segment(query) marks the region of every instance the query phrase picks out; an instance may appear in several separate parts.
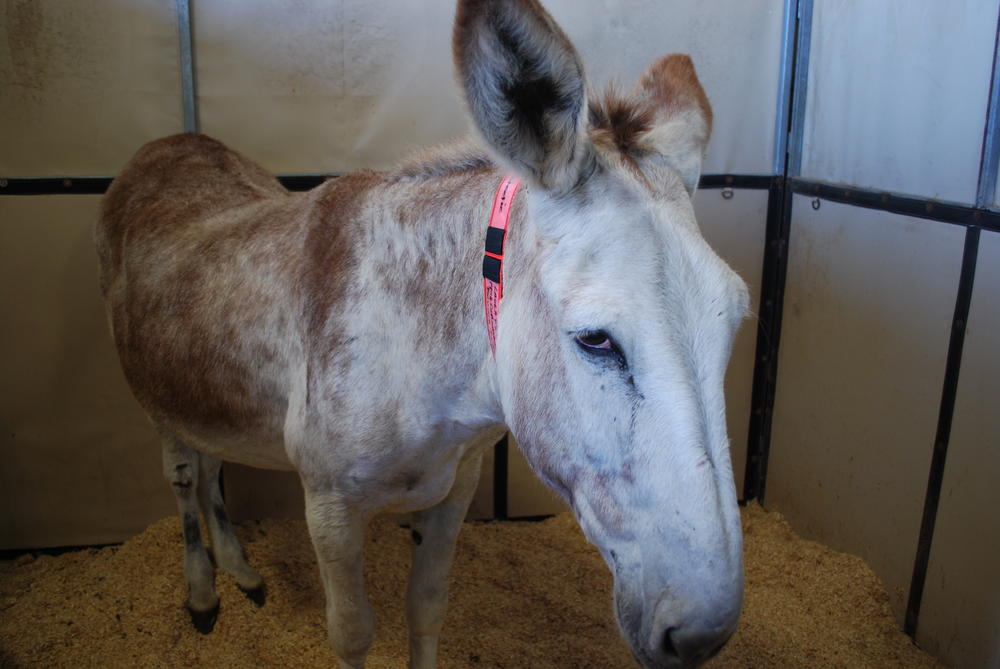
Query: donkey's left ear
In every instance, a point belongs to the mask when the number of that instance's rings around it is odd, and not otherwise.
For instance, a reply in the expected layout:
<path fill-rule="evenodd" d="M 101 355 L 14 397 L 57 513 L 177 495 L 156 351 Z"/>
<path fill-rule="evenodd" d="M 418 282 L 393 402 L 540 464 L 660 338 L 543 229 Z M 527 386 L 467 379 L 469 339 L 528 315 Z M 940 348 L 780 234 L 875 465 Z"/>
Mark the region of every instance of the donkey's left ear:
<path fill-rule="evenodd" d="M 631 96 L 651 119 L 651 127 L 641 140 L 648 152 L 644 160 L 652 160 L 679 173 L 689 193 L 694 194 L 700 178 L 702 162 L 712 129 L 712 110 L 707 97 L 697 77 L 690 57 L 682 54 L 673 54 L 661 58 L 651 65 L 636 84 Z"/>
<path fill-rule="evenodd" d="M 458 0 L 453 48 L 459 78 L 473 121 L 499 158 L 515 171 L 543 189 L 558 193 L 570 189 L 580 181 L 593 154 L 586 133 L 586 88 L 581 61 L 568 38 L 536 0 Z"/>

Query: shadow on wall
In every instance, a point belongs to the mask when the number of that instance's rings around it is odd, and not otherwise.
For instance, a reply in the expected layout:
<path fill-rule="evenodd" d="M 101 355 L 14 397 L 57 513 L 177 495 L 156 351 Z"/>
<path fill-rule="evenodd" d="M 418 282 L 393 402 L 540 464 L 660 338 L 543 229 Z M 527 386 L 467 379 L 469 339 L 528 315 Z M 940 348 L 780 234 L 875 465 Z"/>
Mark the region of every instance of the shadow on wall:
<path fill-rule="evenodd" d="M 1 469 L 0 548 L 93 544 L 119 541 L 143 529 L 148 523 L 174 511 L 173 499 L 162 478 L 158 443 L 152 429 L 127 389 L 114 352 L 99 295 L 96 258 L 91 237 L 98 196 L 53 196 L 0 199 L 0 245 L 3 261 L 0 265 L 0 281 L 4 285 L 3 308 L 8 320 L 2 331 L 4 381 L 0 411 L 4 465 Z"/>

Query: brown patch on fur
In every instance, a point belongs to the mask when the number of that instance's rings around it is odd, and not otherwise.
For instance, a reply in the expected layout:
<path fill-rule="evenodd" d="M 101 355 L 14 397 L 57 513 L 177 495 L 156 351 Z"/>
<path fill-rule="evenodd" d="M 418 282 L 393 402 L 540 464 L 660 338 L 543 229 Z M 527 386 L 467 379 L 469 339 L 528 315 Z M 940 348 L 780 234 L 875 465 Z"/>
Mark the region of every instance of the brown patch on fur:
<path fill-rule="evenodd" d="M 403 230 L 423 229 L 420 240 L 431 240 L 430 259 L 420 250 L 405 251 L 395 267 L 383 267 L 378 271 L 389 283 L 403 277 L 403 290 L 407 301 L 418 318 L 421 335 L 416 344 L 422 346 L 451 348 L 457 345 L 468 321 L 470 304 L 463 298 L 478 279 L 477 270 L 481 261 L 482 245 L 471 246 L 455 234 L 454 226 L 439 224 L 441 217 L 472 217 L 479 225 L 481 235 L 485 236 L 493 192 L 487 192 L 484 197 L 471 196 L 467 210 L 462 210 L 464 198 L 458 194 L 478 193 L 484 170 L 475 169 L 438 177 L 430 188 L 421 190 L 394 211 L 395 216 Z M 399 285 L 385 285 L 387 292 L 394 293 L 400 290 Z"/>
<path fill-rule="evenodd" d="M 295 252 L 301 253 L 298 208 L 305 198 L 293 197 L 265 170 L 211 138 L 185 133 L 146 144 L 126 166 L 102 201 L 102 215 L 96 231 L 105 297 L 123 370 L 137 399 L 155 421 L 184 426 L 203 434 L 240 434 L 278 438 L 287 395 L 286 374 L 260 372 L 280 364 L 289 328 L 288 310 L 293 309 L 288 291 L 270 286 L 293 285 L 296 271 Z M 238 217 L 226 214 L 240 207 Z"/>
<path fill-rule="evenodd" d="M 655 107 L 660 107 L 669 115 L 684 109 L 697 106 L 705 120 L 707 129 L 706 137 L 711 135 L 713 116 L 710 103 L 699 81 L 690 57 L 685 54 L 672 54 L 661 58 L 649 67 L 641 78 L 636 88 L 637 92 Z"/>
<path fill-rule="evenodd" d="M 230 208 L 272 197 L 285 197 L 289 194 L 274 177 L 252 161 L 212 138 L 197 133 L 184 133 L 156 140 L 141 147 L 114 180 L 102 201 L 100 219 L 95 236 L 102 267 L 101 278 L 102 291 L 106 292 L 111 276 L 120 270 L 127 228 L 130 236 L 149 228 L 162 229 L 201 219 Z"/>
<path fill-rule="evenodd" d="M 609 87 L 604 96 L 590 102 L 589 111 L 590 134 L 592 142 L 597 146 L 608 151 L 618 151 L 624 156 L 632 156 L 641 155 L 644 151 L 641 141 L 642 135 L 652 128 L 653 110 L 625 97 L 615 89 Z"/>
<path fill-rule="evenodd" d="M 344 329 L 336 325 L 340 314 L 336 307 L 348 288 L 348 279 L 355 265 L 355 243 L 364 226 L 363 211 L 369 192 L 381 179 L 380 174 L 370 171 L 359 171 L 328 182 L 316 189 L 312 206 L 307 213 L 309 220 L 305 242 L 302 290 L 301 296 L 310 370 L 314 362 L 326 368 L 342 343 L 336 334 Z"/>
<path fill-rule="evenodd" d="M 420 151 L 407 158 L 388 178 L 392 181 L 399 181 L 434 178 L 467 172 L 494 169 L 495 165 L 493 160 L 483 148 L 466 137 L 455 142 L 444 144 Z"/>

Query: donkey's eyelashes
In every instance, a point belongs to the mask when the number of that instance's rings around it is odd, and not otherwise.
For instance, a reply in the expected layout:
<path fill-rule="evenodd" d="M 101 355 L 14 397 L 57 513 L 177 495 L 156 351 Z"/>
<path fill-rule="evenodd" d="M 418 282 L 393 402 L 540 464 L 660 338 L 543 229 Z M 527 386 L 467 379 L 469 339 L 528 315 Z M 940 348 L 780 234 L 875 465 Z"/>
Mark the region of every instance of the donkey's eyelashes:
<path fill-rule="evenodd" d="M 610 359 L 616 361 L 623 369 L 627 367 L 627 361 L 621 349 L 609 333 L 603 330 L 587 330 L 574 333 L 573 337 L 579 349 L 589 356 L 604 359 Z"/>

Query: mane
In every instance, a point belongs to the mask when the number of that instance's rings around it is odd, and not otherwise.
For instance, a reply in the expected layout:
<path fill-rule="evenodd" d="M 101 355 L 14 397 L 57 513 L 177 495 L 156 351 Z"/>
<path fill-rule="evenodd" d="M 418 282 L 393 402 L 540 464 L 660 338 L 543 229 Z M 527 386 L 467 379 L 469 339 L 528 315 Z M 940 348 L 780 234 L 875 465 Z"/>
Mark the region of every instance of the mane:
<path fill-rule="evenodd" d="M 485 149 L 469 136 L 451 142 L 420 150 L 405 159 L 392 173 L 394 180 L 419 180 L 474 171 L 493 169 L 497 165 Z"/>
<path fill-rule="evenodd" d="M 653 113 L 649 108 L 623 94 L 618 88 L 612 85 L 608 87 L 602 96 L 592 97 L 589 102 L 589 131 L 592 142 L 600 149 L 628 156 L 639 156 L 646 150 L 640 139 L 652 128 Z M 487 150 L 472 137 L 468 136 L 456 140 L 416 151 L 401 162 L 391 173 L 391 179 L 398 181 L 406 181 L 428 179 L 473 171 L 494 169 L 497 165 Z"/>
<path fill-rule="evenodd" d="M 591 141 L 598 147 L 606 151 L 619 152 L 625 156 L 641 155 L 645 150 L 641 138 L 652 128 L 653 114 L 649 107 L 627 97 L 616 87 L 612 85 L 607 88 L 603 96 L 594 96 L 589 103 L 589 121 Z"/>

